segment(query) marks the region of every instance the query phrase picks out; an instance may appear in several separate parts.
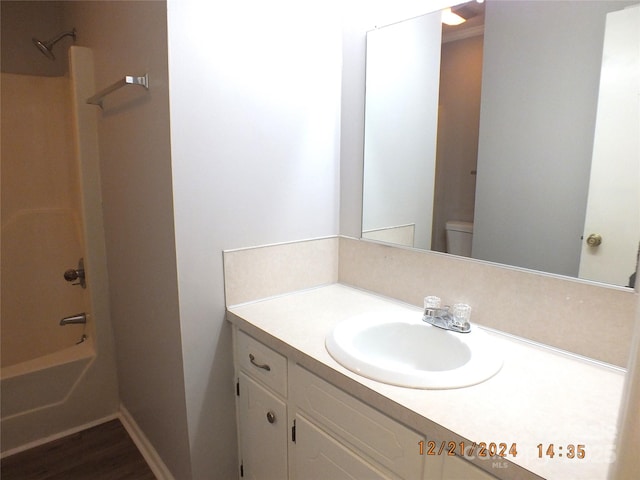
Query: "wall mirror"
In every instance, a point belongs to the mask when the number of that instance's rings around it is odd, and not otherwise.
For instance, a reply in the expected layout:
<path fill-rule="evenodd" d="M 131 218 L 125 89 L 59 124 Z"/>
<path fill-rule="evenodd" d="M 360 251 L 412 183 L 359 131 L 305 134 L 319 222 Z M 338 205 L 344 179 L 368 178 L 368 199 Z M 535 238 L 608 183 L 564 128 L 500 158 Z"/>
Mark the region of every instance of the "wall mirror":
<path fill-rule="evenodd" d="M 459 27 L 443 27 L 440 11 L 373 30 L 367 33 L 362 237 L 469 257 L 626 287 L 635 271 L 640 235 L 640 121 L 639 94 L 640 46 L 636 36 L 640 28 L 640 5 L 630 1 L 535 1 L 488 0 L 481 5 L 471 2 L 452 8 L 468 20 Z M 471 252 L 447 245 L 447 231 L 458 233 Z"/>

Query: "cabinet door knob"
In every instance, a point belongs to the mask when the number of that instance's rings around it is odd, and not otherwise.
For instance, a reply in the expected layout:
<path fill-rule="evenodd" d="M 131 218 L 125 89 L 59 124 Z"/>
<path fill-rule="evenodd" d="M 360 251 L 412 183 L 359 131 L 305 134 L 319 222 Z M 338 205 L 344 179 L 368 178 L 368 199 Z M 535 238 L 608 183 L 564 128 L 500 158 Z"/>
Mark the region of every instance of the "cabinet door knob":
<path fill-rule="evenodd" d="M 276 419 L 275 415 L 272 411 L 268 411 L 266 415 L 266 417 L 269 423 L 273 424 L 274 423 Z"/>

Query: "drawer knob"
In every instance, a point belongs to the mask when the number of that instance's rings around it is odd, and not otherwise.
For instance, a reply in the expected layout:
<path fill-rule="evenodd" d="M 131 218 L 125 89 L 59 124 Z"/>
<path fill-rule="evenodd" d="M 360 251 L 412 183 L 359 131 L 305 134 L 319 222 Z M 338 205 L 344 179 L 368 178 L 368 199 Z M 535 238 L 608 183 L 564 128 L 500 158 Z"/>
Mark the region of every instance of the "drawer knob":
<path fill-rule="evenodd" d="M 264 370 L 269 371 L 271 370 L 270 366 L 267 364 L 262 364 L 258 363 L 255 361 L 255 357 L 253 354 L 249 354 L 249 358 L 251 363 L 255 366 Z"/>
<path fill-rule="evenodd" d="M 268 411 L 266 415 L 266 417 L 269 423 L 272 424 L 276 421 L 276 419 L 275 415 L 272 411 Z"/>

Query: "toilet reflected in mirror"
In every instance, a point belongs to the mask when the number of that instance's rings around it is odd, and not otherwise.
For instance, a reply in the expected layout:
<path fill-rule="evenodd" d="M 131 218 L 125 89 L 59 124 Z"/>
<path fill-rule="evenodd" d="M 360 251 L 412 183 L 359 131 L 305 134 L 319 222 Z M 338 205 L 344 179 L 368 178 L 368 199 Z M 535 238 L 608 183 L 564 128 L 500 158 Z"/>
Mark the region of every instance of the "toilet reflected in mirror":
<path fill-rule="evenodd" d="M 452 254 L 460 256 L 471 257 L 472 252 L 473 222 L 457 221 L 451 220 L 446 222 L 446 253 Z"/>

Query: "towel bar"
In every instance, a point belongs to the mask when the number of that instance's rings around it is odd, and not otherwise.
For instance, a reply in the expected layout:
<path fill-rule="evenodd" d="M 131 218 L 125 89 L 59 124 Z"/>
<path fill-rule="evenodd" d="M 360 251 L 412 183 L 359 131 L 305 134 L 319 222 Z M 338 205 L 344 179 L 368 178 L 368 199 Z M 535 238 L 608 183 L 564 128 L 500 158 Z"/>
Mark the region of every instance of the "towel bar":
<path fill-rule="evenodd" d="M 122 79 L 87 99 L 86 103 L 100 106 L 100 108 L 103 108 L 103 99 L 108 95 L 114 91 L 127 85 L 138 85 L 143 87 L 148 90 L 149 86 L 149 82 L 148 73 L 143 76 L 126 76 Z"/>

